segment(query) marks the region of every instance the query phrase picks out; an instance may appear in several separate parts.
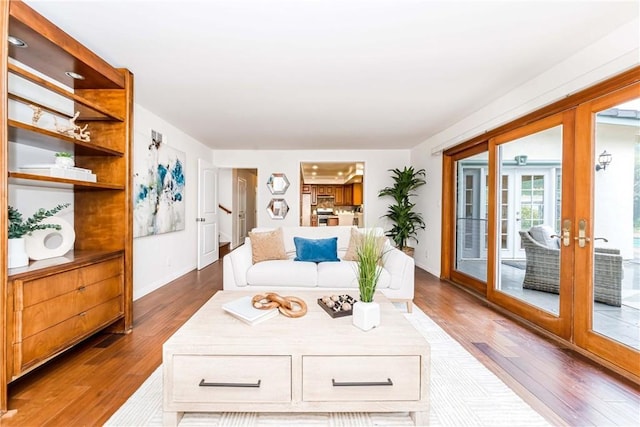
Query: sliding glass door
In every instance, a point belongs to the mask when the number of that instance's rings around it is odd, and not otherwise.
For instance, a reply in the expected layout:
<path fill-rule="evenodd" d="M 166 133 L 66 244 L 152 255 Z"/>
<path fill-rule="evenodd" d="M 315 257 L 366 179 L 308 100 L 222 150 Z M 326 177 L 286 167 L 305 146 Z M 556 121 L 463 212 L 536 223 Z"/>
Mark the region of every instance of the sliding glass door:
<path fill-rule="evenodd" d="M 562 110 L 493 134 L 485 141 L 445 152 L 443 166 L 443 248 L 442 277 L 461 284 L 484 295 L 490 301 L 614 366 L 640 377 L 640 212 L 640 82 L 619 89 L 593 96 Z"/>
<path fill-rule="evenodd" d="M 495 204 L 490 216 L 489 234 L 495 237 L 495 262 L 490 264 L 488 277 L 492 277 L 487 287 L 487 297 L 549 330 L 564 337 L 569 337 L 571 328 L 570 304 L 572 284 L 571 276 L 572 264 L 562 264 L 563 259 L 571 261 L 571 247 L 561 247 L 560 226 L 563 209 L 566 216 L 570 215 L 572 187 L 568 186 L 563 190 L 561 181 L 564 157 L 570 155 L 573 148 L 572 113 L 558 114 L 500 135 L 490 140 L 489 147 L 493 176 L 489 193 Z"/>
<path fill-rule="evenodd" d="M 639 371 L 640 348 L 640 158 L 640 83 L 579 106 L 577 112 L 578 145 L 589 148 L 576 154 L 576 170 L 584 171 L 584 179 L 576 179 L 576 214 L 577 226 L 575 263 L 586 267 L 576 271 L 576 313 L 575 340 L 578 345 L 629 370 Z"/>

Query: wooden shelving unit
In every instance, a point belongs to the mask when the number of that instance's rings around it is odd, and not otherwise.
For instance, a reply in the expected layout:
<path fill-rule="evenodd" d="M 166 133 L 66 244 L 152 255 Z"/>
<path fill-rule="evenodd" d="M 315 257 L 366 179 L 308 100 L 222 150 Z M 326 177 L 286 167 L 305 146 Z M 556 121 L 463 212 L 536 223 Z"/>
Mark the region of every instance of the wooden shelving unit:
<path fill-rule="evenodd" d="M 73 193 L 74 230 L 76 237 L 74 249 L 62 257 L 33 262 L 24 268 L 7 269 L 7 215 L 0 216 L 0 240 L 4 248 L 0 260 L 0 415 L 8 410 L 8 383 L 45 363 L 97 331 L 104 330 L 119 333 L 129 333 L 133 324 L 132 301 L 132 168 L 131 152 L 133 101 L 133 76 L 128 70 L 114 68 L 19 0 L 0 3 L 0 17 L 3 42 L 0 46 L 0 102 L 33 105 L 64 121 L 74 114 L 39 99 L 10 90 L 8 76 L 67 100 L 79 114 L 76 123 L 80 126 L 89 125 L 92 140 L 84 141 L 10 117 L 7 107 L 3 109 L 0 121 L 0 208 L 4 212 L 17 201 L 10 200 L 11 186 L 29 186 L 52 192 L 62 189 Z M 77 167 L 91 170 L 97 177 L 97 183 L 25 173 L 20 170 L 10 170 L 10 153 L 29 147 L 55 152 L 64 151 L 73 153 Z M 25 49 L 6 43 L 9 34 L 28 43 Z M 84 75 L 84 80 L 74 80 L 66 75 L 67 70 Z"/>

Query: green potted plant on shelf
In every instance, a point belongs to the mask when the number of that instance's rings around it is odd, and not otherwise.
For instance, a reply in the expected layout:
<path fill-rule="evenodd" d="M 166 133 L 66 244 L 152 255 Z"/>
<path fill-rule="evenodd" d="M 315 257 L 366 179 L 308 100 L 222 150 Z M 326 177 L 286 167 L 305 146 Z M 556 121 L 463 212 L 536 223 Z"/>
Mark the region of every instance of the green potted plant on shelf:
<path fill-rule="evenodd" d="M 365 331 L 372 329 L 379 325 L 380 321 L 380 309 L 378 304 L 372 300 L 382 271 L 381 262 L 384 253 L 383 249 L 386 238 L 375 234 L 375 229 L 370 229 L 363 233 L 359 233 L 359 241 L 356 247 L 356 270 L 360 297 L 358 302 L 354 304 L 353 308 L 352 319 L 354 325 Z"/>
<path fill-rule="evenodd" d="M 50 210 L 46 210 L 42 208 L 38 209 L 32 216 L 25 220 L 20 212 L 15 208 L 11 206 L 8 207 L 8 268 L 14 268 L 28 265 L 28 257 L 25 251 L 25 244 L 24 235 L 30 235 L 34 230 L 51 229 L 61 230 L 61 226 L 57 224 L 42 224 L 43 220 L 54 215 L 70 205 L 66 203 L 57 206 Z"/>
<path fill-rule="evenodd" d="M 413 248 L 407 246 L 408 240 L 412 238 L 417 242 L 417 230 L 425 230 L 425 224 L 421 214 L 414 211 L 415 203 L 411 202 L 411 197 L 416 196 L 415 190 L 426 183 L 425 177 L 426 173 L 424 169 L 416 170 L 412 167 L 404 167 L 404 170 L 396 169 L 389 170 L 392 174 L 394 182 L 393 186 L 383 188 L 379 193 L 378 197 L 383 197 L 388 196 L 394 198 L 394 203 L 388 206 L 388 210 L 384 217 L 388 218 L 393 224 L 392 228 L 385 234 L 392 238 L 397 248 L 403 251 L 413 257 Z"/>
<path fill-rule="evenodd" d="M 70 168 L 75 166 L 75 161 L 72 153 L 66 152 L 56 152 L 55 155 L 55 161 L 56 165 L 57 165 L 64 168 Z"/>

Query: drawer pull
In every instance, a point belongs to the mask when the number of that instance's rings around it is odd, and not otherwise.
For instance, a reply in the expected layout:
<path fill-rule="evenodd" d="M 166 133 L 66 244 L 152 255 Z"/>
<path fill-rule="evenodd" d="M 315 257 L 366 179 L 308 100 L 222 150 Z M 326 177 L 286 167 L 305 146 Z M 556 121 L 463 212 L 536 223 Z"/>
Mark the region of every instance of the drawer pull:
<path fill-rule="evenodd" d="M 262 380 L 258 380 L 257 383 L 209 383 L 202 379 L 199 384 L 199 386 L 204 387 L 238 387 L 255 388 L 259 388 Z"/>
<path fill-rule="evenodd" d="M 338 382 L 334 379 L 332 379 L 332 384 L 334 387 L 349 386 L 392 386 L 393 384 L 392 380 L 389 377 L 386 382 Z"/>
<path fill-rule="evenodd" d="M 86 286 L 82 286 L 77 289 L 80 292 L 84 292 L 86 290 Z"/>

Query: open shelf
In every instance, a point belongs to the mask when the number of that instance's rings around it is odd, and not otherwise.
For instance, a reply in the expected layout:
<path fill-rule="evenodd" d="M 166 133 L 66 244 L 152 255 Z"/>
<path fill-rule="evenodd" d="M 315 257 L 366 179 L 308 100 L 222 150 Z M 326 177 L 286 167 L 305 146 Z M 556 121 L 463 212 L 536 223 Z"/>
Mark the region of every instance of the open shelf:
<path fill-rule="evenodd" d="M 39 148 L 57 151 L 72 151 L 76 155 L 100 155 L 123 156 L 122 152 L 98 146 L 91 143 L 68 137 L 59 133 L 13 120 L 8 120 L 9 132 L 9 141 L 20 141 L 21 144 L 33 146 Z"/>
<path fill-rule="evenodd" d="M 76 110 L 80 111 L 80 116 L 78 120 L 90 121 L 91 120 L 103 120 L 124 121 L 124 118 L 105 109 L 99 105 L 48 81 L 22 68 L 15 64 L 8 63 L 8 71 L 57 94 L 74 101 Z M 21 97 L 20 102 L 30 103 L 34 103 Z M 54 112 L 68 117 L 68 113 Z M 50 108 L 42 107 L 52 112 Z"/>
<path fill-rule="evenodd" d="M 9 183 L 11 184 L 66 189 L 75 189 L 80 190 L 84 189 L 107 190 L 124 190 L 124 185 L 120 185 L 97 182 L 91 182 L 45 176 L 18 172 L 9 172 Z"/>

